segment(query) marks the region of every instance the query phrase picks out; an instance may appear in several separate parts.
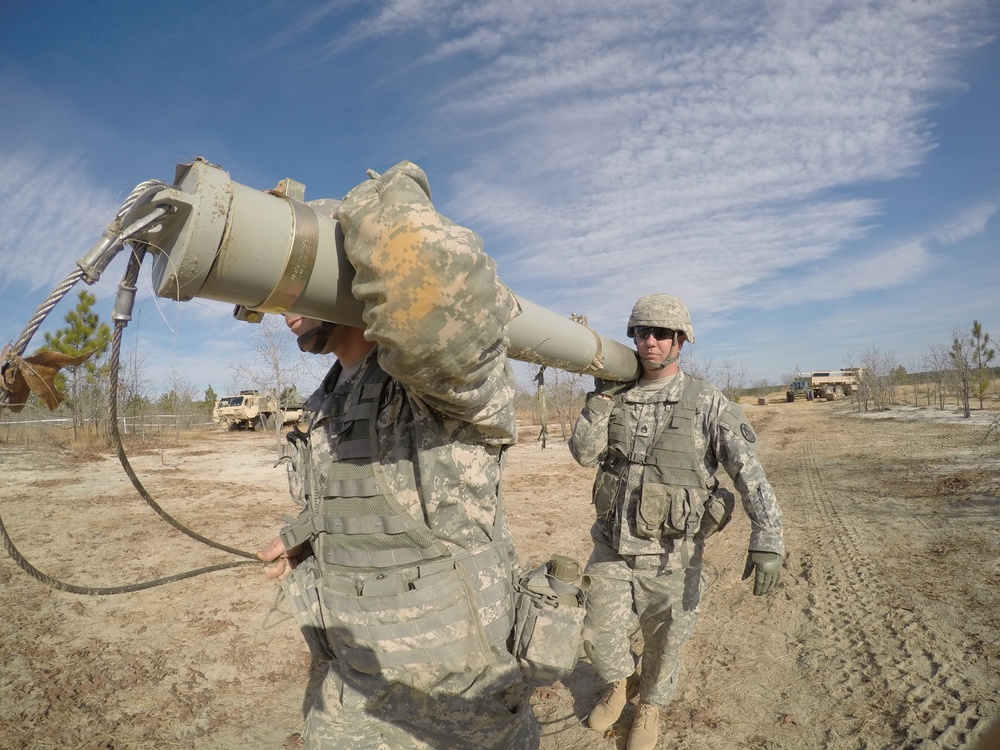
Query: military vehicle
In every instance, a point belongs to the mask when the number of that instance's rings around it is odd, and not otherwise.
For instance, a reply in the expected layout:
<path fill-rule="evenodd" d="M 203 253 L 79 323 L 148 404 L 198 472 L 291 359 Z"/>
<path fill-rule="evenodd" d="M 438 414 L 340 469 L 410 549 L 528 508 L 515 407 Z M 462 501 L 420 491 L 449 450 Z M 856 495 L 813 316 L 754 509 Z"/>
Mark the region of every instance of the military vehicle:
<path fill-rule="evenodd" d="M 257 390 L 243 390 L 237 395 L 220 398 L 213 410 L 213 422 L 227 424 L 230 430 L 238 430 L 272 428 L 276 426 L 276 420 L 280 419 L 282 424 L 291 424 L 297 422 L 302 414 L 302 405 L 291 405 L 279 406 L 274 398 L 260 395 Z"/>
<path fill-rule="evenodd" d="M 792 402 L 799 397 L 805 398 L 810 401 L 817 399 L 833 400 L 846 396 L 850 396 L 860 383 L 861 377 L 863 372 L 862 368 L 845 368 L 841 370 L 827 371 L 820 371 L 804 374 L 797 370 L 789 384 L 786 393 L 786 402 Z"/>

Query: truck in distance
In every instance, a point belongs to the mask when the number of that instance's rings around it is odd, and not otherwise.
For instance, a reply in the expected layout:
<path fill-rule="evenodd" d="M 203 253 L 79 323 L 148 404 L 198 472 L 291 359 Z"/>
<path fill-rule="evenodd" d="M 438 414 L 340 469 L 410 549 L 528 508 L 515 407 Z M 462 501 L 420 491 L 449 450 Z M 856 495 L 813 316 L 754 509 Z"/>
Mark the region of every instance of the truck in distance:
<path fill-rule="evenodd" d="M 275 398 L 261 395 L 255 390 L 241 390 L 238 395 L 221 397 L 213 409 L 213 422 L 227 424 L 230 430 L 256 430 L 275 427 L 278 419 L 282 425 L 296 423 L 302 415 L 302 405 L 279 405 Z"/>
<path fill-rule="evenodd" d="M 841 370 L 821 371 L 802 373 L 798 369 L 789 384 L 786 393 L 786 402 L 792 402 L 797 398 L 801 397 L 811 401 L 817 399 L 833 400 L 845 396 L 850 396 L 860 384 L 863 372 L 863 368 L 845 368 Z"/>

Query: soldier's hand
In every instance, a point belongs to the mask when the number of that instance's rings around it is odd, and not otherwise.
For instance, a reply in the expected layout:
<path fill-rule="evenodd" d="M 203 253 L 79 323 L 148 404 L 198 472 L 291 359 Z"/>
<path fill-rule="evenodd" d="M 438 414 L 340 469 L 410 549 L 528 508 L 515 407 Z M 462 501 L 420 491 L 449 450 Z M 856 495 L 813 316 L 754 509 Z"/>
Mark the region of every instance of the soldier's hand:
<path fill-rule="evenodd" d="M 265 563 L 269 563 L 264 566 L 265 578 L 282 580 L 294 570 L 299 561 L 299 556 L 302 550 L 301 546 L 297 546 L 287 551 L 280 536 L 276 536 L 267 546 L 257 552 L 257 556 Z"/>
<path fill-rule="evenodd" d="M 773 590 L 780 581 L 782 565 L 782 556 L 776 552 L 757 551 L 749 550 L 742 580 L 747 580 L 752 573 L 754 577 L 754 585 L 753 592 L 754 596 L 761 596 Z"/>
<path fill-rule="evenodd" d="M 616 387 L 621 385 L 619 381 L 603 379 L 595 376 L 594 379 L 594 388 L 591 394 L 608 398 L 612 398 L 611 393 Z"/>

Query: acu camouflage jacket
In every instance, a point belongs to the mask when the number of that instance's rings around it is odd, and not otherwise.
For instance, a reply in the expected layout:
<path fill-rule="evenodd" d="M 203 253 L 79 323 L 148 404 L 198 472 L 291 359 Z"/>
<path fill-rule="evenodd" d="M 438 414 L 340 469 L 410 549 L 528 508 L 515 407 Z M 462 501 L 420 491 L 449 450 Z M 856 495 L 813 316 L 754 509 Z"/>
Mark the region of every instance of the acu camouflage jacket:
<path fill-rule="evenodd" d="M 756 436 L 739 406 L 731 402 L 715 387 L 705 383 L 699 392 L 694 428 L 694 452 L 700 459 L 695 467 L 707 486 L 711 488 L 720 465 L 732 479 L 751 523 L 750 549 L 784 554 L 781 512 L 774 492 L 755 453 Z M 680 401 L 685 387 L 694 379 L 681 372 L 659 391 L 650 393 L 635 385 L 619 393 L 613 400 L 592 393 L 574 427 L 569 449 L 577 462 L 586 467 L 599 466 L 609 455 L 609 423 L 613 410 L 621 410 L 632 442 L 630 453 L 635 456 L 644 456 Z M 595 502 L 612 507 L 608 517 L 618 521 L 611 532 L 620 554 L 656 554 L 662 552 L 663 541 L 637 538 L 633 533 L 636 509 L 643 490 L 643 463 L 630 461 L 620 482 L 601 482 L 604 468 L 599 468 L 594 493 L 611 492 L 615 497 L 595 497 Z"/>

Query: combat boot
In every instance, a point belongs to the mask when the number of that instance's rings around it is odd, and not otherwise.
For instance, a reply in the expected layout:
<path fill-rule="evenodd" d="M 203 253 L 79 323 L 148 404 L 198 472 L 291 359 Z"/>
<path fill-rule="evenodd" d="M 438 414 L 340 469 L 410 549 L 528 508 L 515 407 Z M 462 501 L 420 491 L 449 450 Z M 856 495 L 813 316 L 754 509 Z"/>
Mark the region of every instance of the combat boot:
<path fill-rule="evenodd" d="M 622 678 L 612 683 L 609 689 L 588 715 L 588 723 L 591 728 L 602 732 L 611 727 L 619 718 L 626 703 L 626 692 L 627 678 Z"/>
<path fill-rule="evenodd" d="M 658 738 L 659 724 L 658 706 L 643 702 L 640 702 L 627 745 L 627 750 L 654 750 Z"/>

